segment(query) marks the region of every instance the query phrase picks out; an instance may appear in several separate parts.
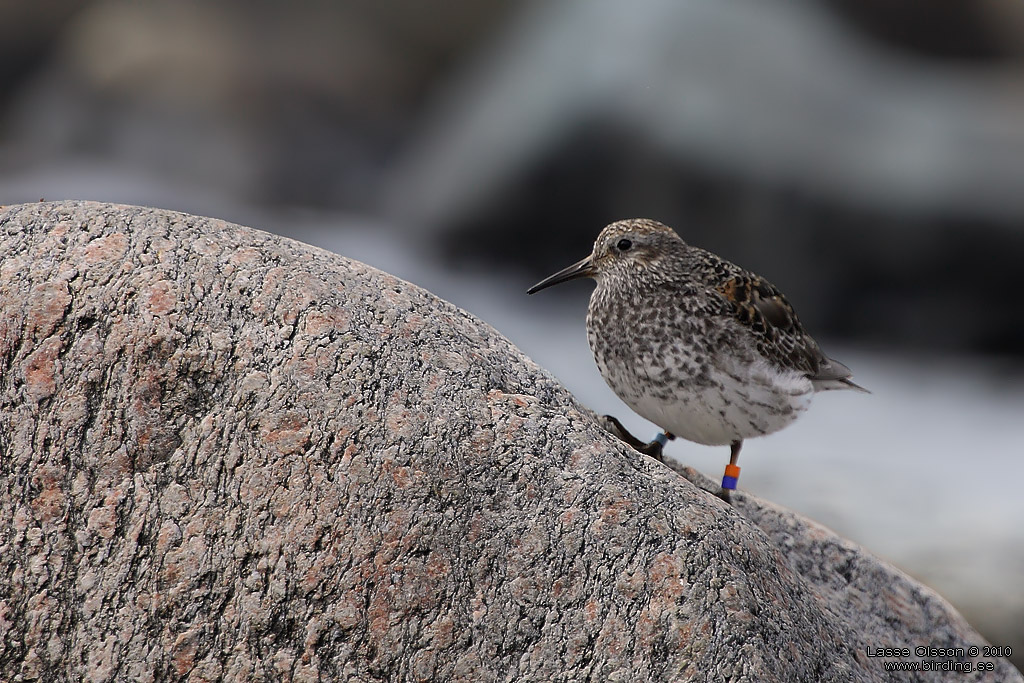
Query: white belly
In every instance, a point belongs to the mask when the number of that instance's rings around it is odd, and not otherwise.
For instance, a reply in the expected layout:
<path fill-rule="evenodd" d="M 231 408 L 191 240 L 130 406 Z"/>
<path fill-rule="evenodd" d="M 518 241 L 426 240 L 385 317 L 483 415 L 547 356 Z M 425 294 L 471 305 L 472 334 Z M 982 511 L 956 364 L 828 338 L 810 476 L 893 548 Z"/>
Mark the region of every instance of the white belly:
<path fill-rule="evenodd" d="M 788 426 L 808 408 L 813 394 L 813 385 L 803 373 L 788 371 L 780 372 L 760 362 L 752 366 L 711 373 L 711 383 L 687 382 L 686 374 L 678 374 L 670 380 L 663 374 L 659 376 L 641 363 L 639 367 L 601 370 L 607 383 L 633 411 L 674 435 L 690 441 L 708 445 L 723 445 L 738 440 L 769 434 Z"/>

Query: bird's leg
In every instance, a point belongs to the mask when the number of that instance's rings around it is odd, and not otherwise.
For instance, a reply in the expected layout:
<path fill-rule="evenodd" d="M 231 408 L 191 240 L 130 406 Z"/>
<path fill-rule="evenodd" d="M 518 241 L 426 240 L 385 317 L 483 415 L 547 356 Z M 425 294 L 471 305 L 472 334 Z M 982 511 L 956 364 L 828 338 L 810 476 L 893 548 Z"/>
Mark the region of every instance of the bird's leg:
<path fill-rule="evenodd" d="M 668 432 L 664 432 L 656 436 L 655 439 L 648 443 L 642 442 L 633 435 L 614 417 L 610 415 L 605 415 L 604 418 L 610 422 L 616 435 L 617 436 L 636 450 L 649 456 L 663 463 L 663 447 L 666 442 L 675 438 L 675 436 Z"/>
<path fill-rule="evenodd" d="M 726 502 L 731 504 L 731 500 L 730 491 L 735 490 L 740 471 L 740 468 L 736 465 L 742 444 L 742 440 L 736 440 L 730 446 L 731 450 L 730 461 L 726 467 L 722 482 L 722 486 L 719 497 Z"/>
<path fill-rule="evenodd" d="M 664 445 L 670 440 L 674 440 L 675 436 L 669 432 L 663 431 L 657 435 L 651 442 L 644 444 L 637 450 L 655 459 L 660 462 L 664 462 L 663 451 Z"/>

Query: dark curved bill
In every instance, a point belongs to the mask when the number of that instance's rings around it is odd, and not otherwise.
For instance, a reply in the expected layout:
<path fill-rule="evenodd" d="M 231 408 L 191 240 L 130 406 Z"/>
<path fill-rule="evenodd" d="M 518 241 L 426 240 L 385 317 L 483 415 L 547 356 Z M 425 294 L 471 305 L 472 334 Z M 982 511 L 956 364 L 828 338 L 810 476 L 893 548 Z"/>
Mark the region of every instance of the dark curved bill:
<path fill-rule="evenodd" d="M 533 294 L 548 287 L 567 281 L 584 277 L 591 277 L 594 271 L 590 259 L 590 255 L 574 264 L 557 272 L 545 279 L 539 282 L 527 290 L 527 294 Z"/>

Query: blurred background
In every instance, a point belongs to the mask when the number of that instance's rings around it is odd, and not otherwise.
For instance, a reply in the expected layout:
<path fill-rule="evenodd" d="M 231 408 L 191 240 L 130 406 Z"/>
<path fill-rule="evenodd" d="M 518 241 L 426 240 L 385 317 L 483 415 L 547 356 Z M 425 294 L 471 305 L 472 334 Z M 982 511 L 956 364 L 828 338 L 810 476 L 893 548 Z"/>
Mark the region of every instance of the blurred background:
<path fill-rule="evenodd" d="M 655 428 L 632 415 L 602 383 L 585 344 L 584 317 L 591 284 L 573 283 L 527 298 L 527 286 L 585 255 L 601 226 L 622 217 L 647 216 L 673 225 L 684 238 L 766 276 L 788 294 L 809 330 L 874 393 L 821 395 L 807 416 L 785 432 L 744 445 L 744 488 L 804 513 L 896 564 L 944 594 L 994 645 L 1014 647 L 1017 667 L 1024 662 L 1024 307 L 1024 4 L 1010 0 L 648 0 L 632 4 L 606 0 L 453 0 L 443 4 L 393 0 L 294 3 L 167 0 L 40 0 L 0 3 L 0 204 L 75 198 L 149 205 L 223 218 L 307 241 L 407 278 L 487 320 L 594 409 L 616 415 L 637 435 L 654 436 Z M 668 454 L 718 479 L 728 451 L 675 441 Z"/>

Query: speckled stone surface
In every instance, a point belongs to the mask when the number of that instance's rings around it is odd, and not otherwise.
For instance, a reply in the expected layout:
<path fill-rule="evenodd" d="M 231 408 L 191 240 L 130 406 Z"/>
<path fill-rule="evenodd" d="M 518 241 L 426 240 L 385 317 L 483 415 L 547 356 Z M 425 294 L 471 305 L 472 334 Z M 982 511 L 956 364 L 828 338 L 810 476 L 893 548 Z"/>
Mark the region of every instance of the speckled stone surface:
<path fill-rule="evenodd" d="M 90 681 L 719 680 L 744 681 L 1023 680 L 1003 659 L 992 673 L 887 673 L 866 648 L 981 645 L 985 643 L 941 598 L 824 528 L 741 494 L 732 509 L 700 488 L 712 483 L 641 457 L 612 436 L 554 380 L 487 325 L 419 288 L 346 258 L 259 231 L 173 212 L 81 202 L 8 206 L 0 215 L 0 680 Z"/>

